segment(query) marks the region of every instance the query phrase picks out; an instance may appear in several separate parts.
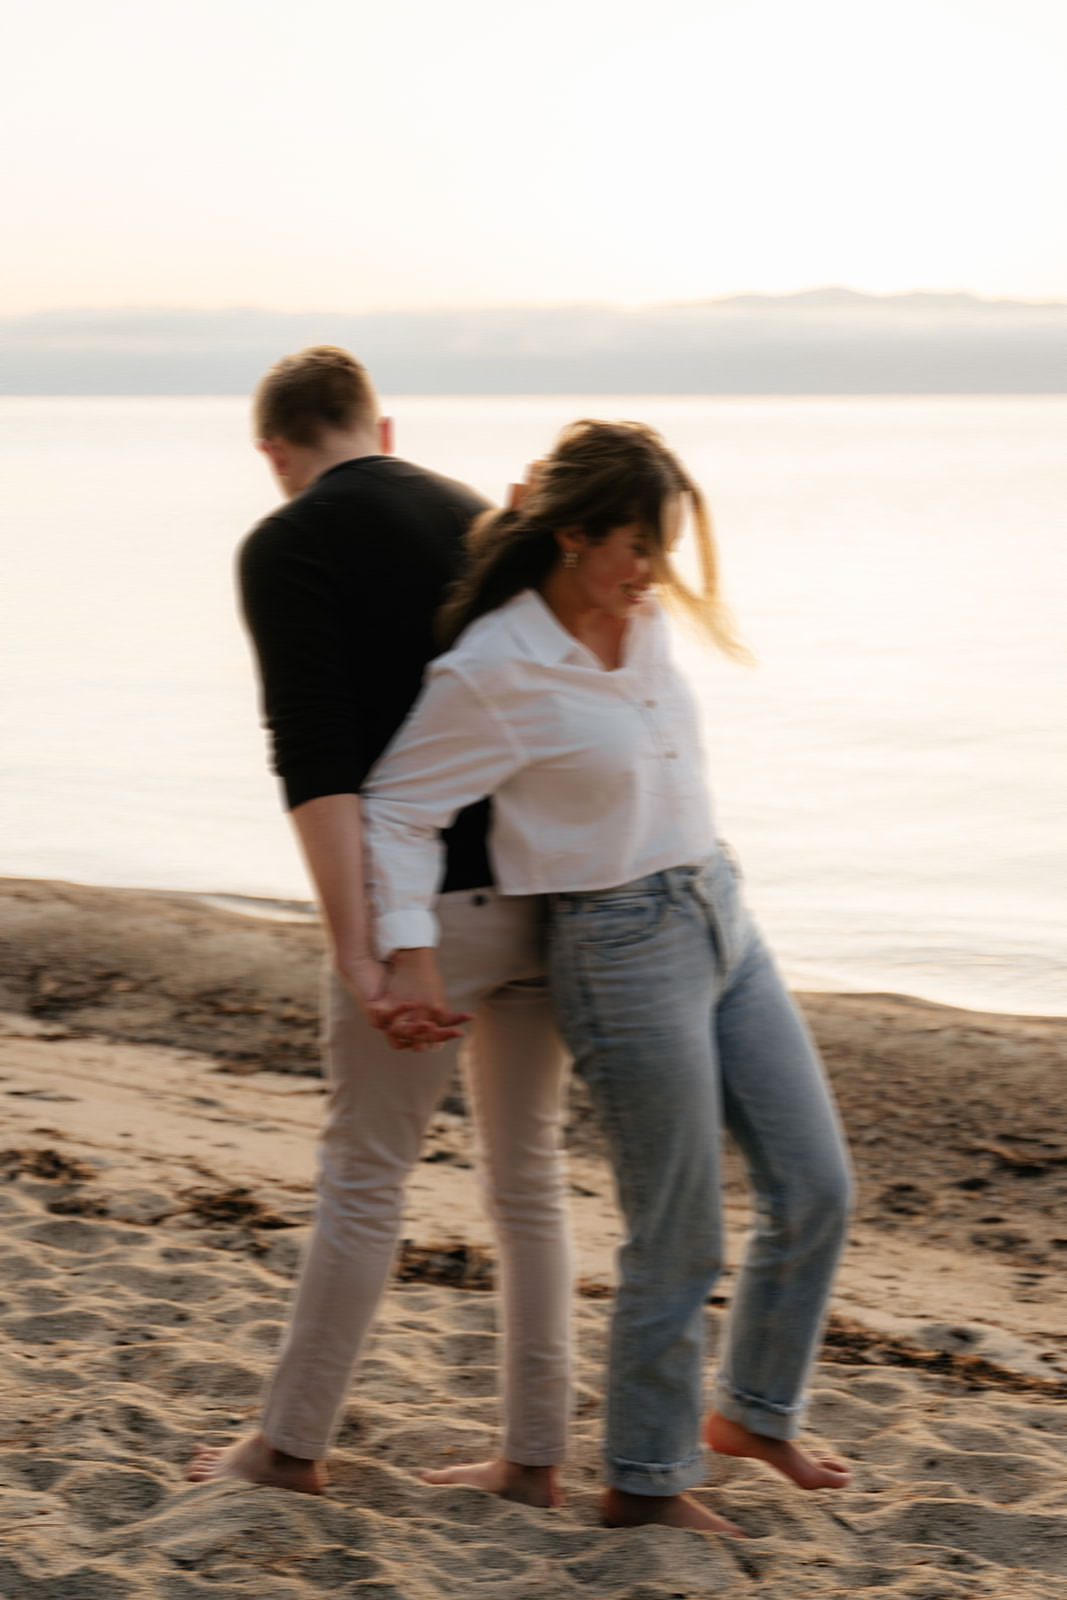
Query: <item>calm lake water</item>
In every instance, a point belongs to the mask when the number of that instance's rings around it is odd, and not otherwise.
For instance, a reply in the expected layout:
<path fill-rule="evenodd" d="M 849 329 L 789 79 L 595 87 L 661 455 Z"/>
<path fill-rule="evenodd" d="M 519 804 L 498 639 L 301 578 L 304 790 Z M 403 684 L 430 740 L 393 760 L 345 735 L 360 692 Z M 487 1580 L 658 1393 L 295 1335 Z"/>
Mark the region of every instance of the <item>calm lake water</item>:
<path fill-rule="evenodd" d="M 800 986 L 905 992 L 958 1004 L 1045 1014 L 1067 1013 L 1067 779 L 1064 648 L 1067 607 L 1067 398 L 724 398 L 603 397 L 394 399 L 399 453 L 469 481 L 493 497 L 575 415 L 636 416 L 658 425 L 705 487 L 715 510 L 728 592 L 759 665 L 738 669 L 680 638 L 680 652 L 699 685 L 720 821 L 743 857 L 751 897 L 791 979 Z M 309 894 L 265 761 L 250 656 L 233 608 L 232 553 L 242 534 L 277 499 L 261 459 L 250 449 L 244 399 L 0 399 L 3 582 L 0 594 L 0 874 L 290 899 Z"/>

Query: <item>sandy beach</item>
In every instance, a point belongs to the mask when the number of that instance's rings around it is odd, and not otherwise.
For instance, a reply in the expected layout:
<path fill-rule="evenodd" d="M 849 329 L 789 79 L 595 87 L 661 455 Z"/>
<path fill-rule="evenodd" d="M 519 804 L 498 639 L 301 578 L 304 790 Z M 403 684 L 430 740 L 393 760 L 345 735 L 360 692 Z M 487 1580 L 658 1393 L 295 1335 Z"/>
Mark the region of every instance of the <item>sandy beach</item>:
<path fill-rule="evenodd" d="M 573 1211 L 579 1254 L 577 1413 L 563 1509 L 537 1512 L 465 1490 L 424 1487 L 414 1469 L 490 1452 L 495 1437 L 496 1335 L 491 1235 L 481 1213 L 461 1089 L 446 1098 L 415 1176 L 397 1279 L 351 1393 L 326 1496 L 316 1499 L 233 1483 L 192 1486 L 182 1476 L 195 1441 L 224 1442 L 253 1420 L 313 1207 L 314 1141 L 321 1108 L 315 1024 L 322 942 L 316 926 L 246 917 L 192 897 L 0 880 L 0 1253 L 5 1267 L 0 1295 L 0 1597 L 4 1600 L 303 1600 L 336 1594 L 395 1600 L 480 1595 L 496 1600 L 693 1600 L 697 1597 L 839 1600 L 872 1591 L 901 1600 L 1067 1596 L 1067 1147 L 1062 1103 L 1067 1022 L 960 1011 L 893 996 L 800 996 L 835 1084 L 856 1164 L 861 1199 L 813 1391 L 810 1436 L 848 1456 L 856 1474 L 849 1490 L 805 1495 L 757 1464 L 710 1459 L 703 1499 L 744 1528 L 744 1541 L 657 1530 L 606 1531 L 596 1517 L 601 1384 L 617 1228 L 609 1173 L 580 1087 L 573 1094 L 569 1137 Z M 748 1223 L 744 1183 L 730 1164 L 726 1199 L 734 1264 Z M 712 1349 L 733 1284 L 727 1272 L 707 1313 Z"/>

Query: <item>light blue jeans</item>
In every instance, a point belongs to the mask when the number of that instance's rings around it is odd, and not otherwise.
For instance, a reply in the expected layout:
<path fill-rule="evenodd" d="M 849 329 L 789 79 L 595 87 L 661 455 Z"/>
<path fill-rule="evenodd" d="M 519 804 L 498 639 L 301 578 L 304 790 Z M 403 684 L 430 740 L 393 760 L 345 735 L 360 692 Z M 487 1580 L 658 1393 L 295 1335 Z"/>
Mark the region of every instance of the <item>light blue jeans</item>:
<path fill-rule="evenodd" d="M 851 1204 L 851 1177 L 836 1112 L 812 1043 L 740 894 L 737 869 L 726 852 L 707 861 L 667 870 L 612 889 L 550 896 L 550 974 L 557 1021 L 590 1093 L 607 1140 L 626 1229 L 611 1336 L 606 1423 L 607 1479 L 617 1489 L 644 1495 L 671 1495 L 701 1479 L 704 1306 L 722 1267 L 720 1144 L 724 1125 L 742 1152 L 754 1193 L 756 1220 L 736 1286 L 713 1405 L 721 1414 L 765 1435 L 788 1439 L 797 1433 Z"/>

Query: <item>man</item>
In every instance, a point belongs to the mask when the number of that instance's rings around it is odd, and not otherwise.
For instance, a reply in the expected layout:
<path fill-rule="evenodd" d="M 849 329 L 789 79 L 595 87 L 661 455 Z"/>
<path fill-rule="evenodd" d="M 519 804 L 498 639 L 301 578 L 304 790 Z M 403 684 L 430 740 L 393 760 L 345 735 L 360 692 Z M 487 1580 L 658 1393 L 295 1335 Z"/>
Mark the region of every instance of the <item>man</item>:
<path fill-rule="evenodd" d="M 429 1120 L 452 1074 L 464 1012 L 475 1015 L 467 1065 L 469 1098 L 482 1150 L 483 1184 L 498 1233 L 504 1333 L 502 1446 L 493 1460 L 424 1475 L 431 1482 L 463 1482 L 535 1504 L 556 1504 L 568 1408 L 570 1259 L 561 1153 L 563 1066 L 543 982 L 536 901 L 496 895 L 485 849 L 487 805 L 470 807 L 446 834 L 447 866 L 438 906 L 442 963 L 450 1001 L 463 1009 L 407 1030 L 419 1054 L 396 1054 L 380 1024 L 403 1017 L 404 954 L 385 968 L 375 960 L 365 906 L 360 788 L 418 693 L 425 665 L 434 652 L 433 616 L 462 564 L 466 529 L 486 504 L 473 490 L 388 455 L 376 397 L 366 371 L 345 350 L 318 346 L 280 361 L 261 382 L 255 401 L 256 435 L 288 502 L 255 527 L 239 554 L 240 593 L 260 668 L 265 717 L 288 807 L 322 909 L 332 961 L 324 1027 L 329 1101 L 321 1152 L 317 1216 L 258 1432 L 223 1449 L 201 1448 L 187 1475 L 194 1481 L 234 1476 L 314 1493 L 326 1484 L 325 1460 L 351 1372 L 389 1276 L 400 1225 L 404 1185 Z M 434 1054 L 418 1048 L 427 1039 L 440 1042 Z"/>

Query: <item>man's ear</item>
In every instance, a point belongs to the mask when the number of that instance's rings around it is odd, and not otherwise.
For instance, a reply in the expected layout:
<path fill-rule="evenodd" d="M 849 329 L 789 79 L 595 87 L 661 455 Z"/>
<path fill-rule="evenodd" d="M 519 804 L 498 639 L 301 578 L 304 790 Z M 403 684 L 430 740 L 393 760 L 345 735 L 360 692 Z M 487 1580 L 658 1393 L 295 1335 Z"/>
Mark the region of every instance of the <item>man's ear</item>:
<path fill-rule="evenodd" d="M 394 418 L 383 416 L 378 418 L 377 425 L 379 447 L 381 454 L 390 455 L 394 453 L 394 439 L 395 433 Z"/>
<path fill-rule="evenodd" d="M 256 441 L 256 448 L 261 452 L 276 471 L 280 469 L 286 454 L 284 441 L 274 437 L 261 438 Z"/>

